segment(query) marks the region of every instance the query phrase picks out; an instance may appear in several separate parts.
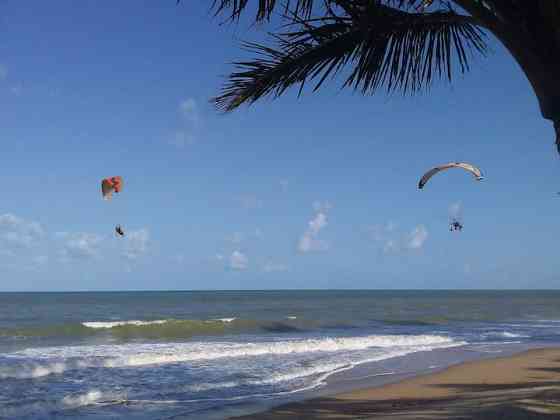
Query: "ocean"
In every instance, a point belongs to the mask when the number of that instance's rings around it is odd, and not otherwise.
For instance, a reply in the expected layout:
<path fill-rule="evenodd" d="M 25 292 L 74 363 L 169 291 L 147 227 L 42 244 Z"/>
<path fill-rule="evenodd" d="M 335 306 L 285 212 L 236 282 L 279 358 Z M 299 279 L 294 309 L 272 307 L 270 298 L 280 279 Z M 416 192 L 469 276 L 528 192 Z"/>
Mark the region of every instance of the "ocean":
<path fill-rule="evenodd" d="M 333 392 L 360 384 L 383 383 L 465 360 L 509 354 L 526 349 L 560 344 L 560 291 L 410 291 L 333 290 L 329 291 L 206 291 L 33 293 L 0 293 L 0 418 L 35 419 L 51 418 L 221 419 L 290 401 Z"/>

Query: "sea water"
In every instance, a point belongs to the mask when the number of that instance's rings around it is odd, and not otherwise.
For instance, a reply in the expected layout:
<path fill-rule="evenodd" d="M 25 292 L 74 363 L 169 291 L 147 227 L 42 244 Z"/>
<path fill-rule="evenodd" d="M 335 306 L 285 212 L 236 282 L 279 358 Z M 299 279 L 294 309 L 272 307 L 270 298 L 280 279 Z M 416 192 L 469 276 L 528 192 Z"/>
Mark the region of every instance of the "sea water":
<path fill-rule="evenodd" d="M 344 291 L 210 291 L 45 293 L 0 293 L 0 418 L 194 418 L 224 418 L 231 414 L 315 395 L 343 372 L 347 377 L 367 366 L 388 379 L 422 368 L 415 360 L 430 360 L 430 368 L 458 361 L 560 343 L 560 291 Z"/>

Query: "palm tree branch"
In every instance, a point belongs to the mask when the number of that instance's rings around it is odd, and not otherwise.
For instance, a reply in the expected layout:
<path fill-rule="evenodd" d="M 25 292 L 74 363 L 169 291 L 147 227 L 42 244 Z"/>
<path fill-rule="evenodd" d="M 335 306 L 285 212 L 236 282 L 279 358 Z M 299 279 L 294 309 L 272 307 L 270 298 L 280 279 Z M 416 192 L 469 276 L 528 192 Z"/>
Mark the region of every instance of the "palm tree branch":
<path fill-rule="evenodd" d="M 228 10 L 230 15 L 229 18 L 232 21 L 238 20 L 249 4 L 249 0 L 213 0 L 211 8 L 214 9 L 216 15 L 220 14 Z M 310 15 L 314 5 L 314 0 L 284 0 L 283 8 L 285 13 L 289 10 L 293 10 L 297 13 L 306 16 Z M 256 22 L 269 19 L 280 2 L 276 0 L 258 0 L 258 4 L 255 18 Z M 331 0 L 325 0 L 330 4 Z"/>
<path fill-rule="evenodd" d="M 336 64 L 348 58 L 349 53 L 360 43 L 360 37 L 358 31 L 348 31 L 347 26 L 339 23 L 333 23 L 311 30 L 307 28 L 301 31 L 275 36 L 280 48 L 275 49 L 262 45 L 251 43 L 244 44 L 247 49 L 258 54 L 258 58 L 252 61 L 235 63 L 240 70 L 231 74 L 229 78 L 229 83 L 222 89 L 222 95 L 214 99 L 217 106 L 229 111 L 246 102 L 252 103 L 261 97 L 270 94 L 278 97 L 290 86 L 299 83 L 303 85 L 309 76 L 315 76 L 327 66 Z M 317 43 L 315 39 L 323 39 Z M 327 37 L 328 31 L 332 33 Z"/>
<path fill-rule="evenodd" d="M 309 19 L 296 30 L 274 35 L 278 45 L 274 48 L 257 44 L 244 44 L 259 56 L 251 61 L 235 63 L 237 70 L 231 74 L 221 93 L 214 101 L 218 108 L 229 112 L 244 103 L 252 103 L 264 96 L 279 96 L 293 85 L 300 84 L 300 92 L 307 80 L 316 80 L 314 90 L 318 89 L 328 77 L 333 77 L 349 64 L 354 65 L 342 86 L 372 93 L 384 84 L 389 91 L 415 92 L 430 85 L 434 76 L 451 80 L 454 57 L 463 73 L 469 69 L 469 51 L 484 53 L 486 48 L 482 33 L 474 24 L 472 18 L 450 11 L 418 14 L 400 11 L 380 9 L 375 13 L 366 13 L 367 30 L 348 19 L 344 21 L 323 18 L 319 20 Z"/>
<path fill-rule="evenodd" d="M 472 16 L 479 21 L 479 24 L 494 32 L 501 31 L 501 26 L 500 22 L 495 14 L 491 10 L 484 6 L 483 2 L 479 0 L 452 0 Z"/>

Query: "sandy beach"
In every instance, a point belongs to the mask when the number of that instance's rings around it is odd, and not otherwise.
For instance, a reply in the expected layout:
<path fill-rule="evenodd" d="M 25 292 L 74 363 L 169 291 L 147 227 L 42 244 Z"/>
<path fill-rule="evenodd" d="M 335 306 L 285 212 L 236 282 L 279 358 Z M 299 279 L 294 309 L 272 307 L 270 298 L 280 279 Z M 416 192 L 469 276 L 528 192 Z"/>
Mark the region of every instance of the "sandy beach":
<path fill-rule="evenodd" d="M 273 420 L 288 419 L 431 419 L 560 419 L 560 348 L 529 351 L 509 357 L 463 363 L 440 372 L 408 379 L 398 383 L 341 394 L 327 398 L 321 398 L 284 405 L 266 412 L 237 418 L 246 420 L 267 419 Z"/>

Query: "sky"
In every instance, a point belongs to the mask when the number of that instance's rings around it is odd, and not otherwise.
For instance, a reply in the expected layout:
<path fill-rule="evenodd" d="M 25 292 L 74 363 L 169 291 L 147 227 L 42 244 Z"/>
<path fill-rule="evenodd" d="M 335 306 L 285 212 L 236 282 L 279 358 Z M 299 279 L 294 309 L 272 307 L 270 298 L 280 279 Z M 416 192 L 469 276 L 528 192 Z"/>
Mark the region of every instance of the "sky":
<path fill-rule="evenodd" d="M 240 41 L 261 39 L 266 28 L 220 24 L 223 19 L 212 17 L 205 2 L 126 0 L 116 2 L 82 1 L 27 2 L 0 0 L 0 118 L 2 199 L 0 203 L 0 291 L 191 289 L 375 288 L 558 288 L 560 260 L 557 256 L 560 164 L 550 122 L 542 119 L 535 97 L 522 71 L 500 44 L 490 37 L 491 54 L 474 59 L 471 73 L 457 76 L 453 84 L 437 83 L 429 92 L 411 97 L 381 92 L 369 97 L 340 89 L 341 79 L 334 80 L 317 93 L 306 92 L 298 99 L 296 88 L 277 100 L 267 99 L 229 114 L 219 113 L 208 100 L 219 92 L 233 61 L 248 56 L 239 47 Z M 416 182 L 429 167 L 451 161 L 466 161 L 480 166 L 486 178 L 481 183 L 459 170 L 437 175 L 421 192 Z M 109 202 L 101 200 L 100 179 L 116 175 L 124 177 L 124 190 Z M 450 213 L 458 211 L 465 226 L 461 233 L 448 232 Z M 126 238 L 115 237 L 115 224 L 122 224 Z"/>

